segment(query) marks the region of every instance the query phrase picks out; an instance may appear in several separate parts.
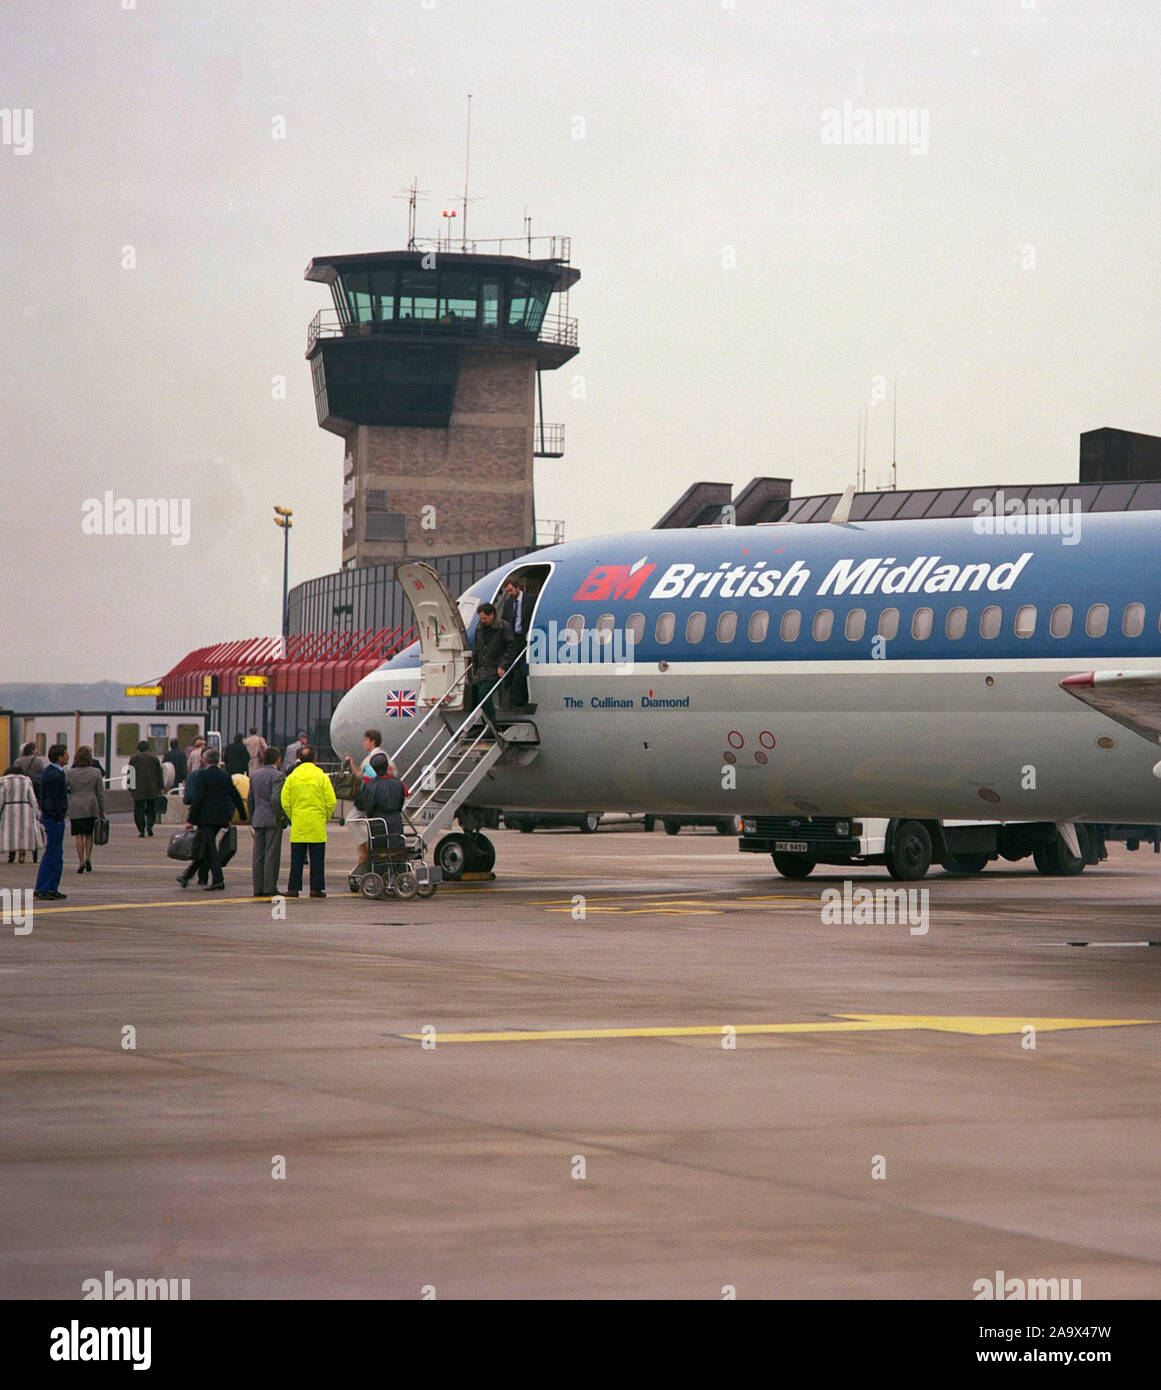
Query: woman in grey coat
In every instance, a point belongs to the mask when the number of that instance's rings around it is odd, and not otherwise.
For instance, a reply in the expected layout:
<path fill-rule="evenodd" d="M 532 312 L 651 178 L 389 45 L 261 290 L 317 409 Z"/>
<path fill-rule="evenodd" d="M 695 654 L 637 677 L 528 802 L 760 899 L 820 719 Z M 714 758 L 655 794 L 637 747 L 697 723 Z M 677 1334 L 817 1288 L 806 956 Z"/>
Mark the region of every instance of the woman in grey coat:
<path fill-rule="evenodd" d="M 250 776 L 247 803 L 248 816 L 253 835 L 252 871 L 254 897 L 271 897 L 277 894 L 282 842 L 285 819 L 282 815 L 280 793 L 286 779 L 279 769 L 280 749 L 268 747 L 263 756 L 263 764 Z"/>
<path fill-rule="evenodd" d="M 95 823 L 98 817 L 104 817 L 106 807 L 103 782 L 100 770 L 93 765 L 92 751 L 87 745 L 77 748 L 72 767 L 67 774 L 68 796 L 68 814 L 71 820 L 71 829 L 76 841 L 79 873 L 92 872 L 91 856 Z"/>

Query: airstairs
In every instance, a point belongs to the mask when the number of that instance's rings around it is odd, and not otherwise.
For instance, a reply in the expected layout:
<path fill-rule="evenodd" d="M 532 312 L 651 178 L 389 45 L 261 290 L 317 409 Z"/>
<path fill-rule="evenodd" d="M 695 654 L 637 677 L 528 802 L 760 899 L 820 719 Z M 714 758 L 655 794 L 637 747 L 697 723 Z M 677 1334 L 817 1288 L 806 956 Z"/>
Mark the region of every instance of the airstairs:
<path fill-rule="evenodd" d="M 462 702 L 468 672 L 464 672 L 438 703 L 434 704 L 396 751 L 392 762 L 409 793 L 402 812 L 406 824 L 422 838 L 426 854 L 441 835 L 453 829 L 459 811 L 497 764 L 526 766 L 540 753 L 536 725 L 518 719 L 498 725 L 485 711 L 517 664 L 494 684 L 477 706 L 468 712 L 451 707 Z"/>

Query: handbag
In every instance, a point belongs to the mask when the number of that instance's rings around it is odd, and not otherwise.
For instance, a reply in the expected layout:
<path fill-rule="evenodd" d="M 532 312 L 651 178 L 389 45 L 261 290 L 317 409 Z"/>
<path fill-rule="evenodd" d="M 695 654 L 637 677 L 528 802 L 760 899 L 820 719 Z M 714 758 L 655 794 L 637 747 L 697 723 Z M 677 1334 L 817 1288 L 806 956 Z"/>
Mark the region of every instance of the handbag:
<path fill-rule="evenodd" d="M 108 844 L 110 835 L 110 822 L 105 815 L 99 814 L 95 821 L 93 833 L 93 842 L 95 846 L 103 846 Z"/>
<path fill-rule="evenodd" d="M 167 856 L 173 859 L 187 861 L 192 860 L 197 833 L 196 829 L 182 829 L 171 836 L 167 852 Z"/>

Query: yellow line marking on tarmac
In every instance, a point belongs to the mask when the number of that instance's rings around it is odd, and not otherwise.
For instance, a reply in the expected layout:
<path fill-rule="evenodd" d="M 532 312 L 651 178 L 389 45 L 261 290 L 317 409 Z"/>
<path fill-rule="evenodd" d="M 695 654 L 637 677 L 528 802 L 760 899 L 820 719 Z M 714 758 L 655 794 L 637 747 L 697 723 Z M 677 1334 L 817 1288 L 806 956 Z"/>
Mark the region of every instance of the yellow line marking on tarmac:
<path fill-rule="evenodd" d="M 201 897 L 192 896 L 177 900 L 161 901 L 108 903 L 102 904 L 78 904 L 65 907 L 35 907 L 36 917 L 53 914 L 76 912 L 101 912 L 120 909 L 137 909 L 179 907 L 190 907 L 200 905 L 219 905 L 227 903 L 251 903 L 270 902 L 271 898 L 255 898 L 251 896 L 232 898 L 224 897 L 220 898 L 206 894 Z"/>
<path fill-rule="evenodd" d="M 1039 1032 L 1128 1026 L 1161 1023 L 1161 1020 L 1142 1020 L 961 1016 L 901 1016 L 869 1014 L 837 1015 L 835 1021 L 824 1022 L 583 1029 L 457 1033 L 436 1033 L 435 1042 L 482 1042 L 555 1041 L 712 1036 L 721 1038 L 724 1028 L 731 1026 L 736 1034 L 778 1034 L 926 1030 L 982 1036 L 1021 1033 L 1029 1025 Z M 408 1040 L 423 1041 L 423 1034 L 402 1034 Z"/>

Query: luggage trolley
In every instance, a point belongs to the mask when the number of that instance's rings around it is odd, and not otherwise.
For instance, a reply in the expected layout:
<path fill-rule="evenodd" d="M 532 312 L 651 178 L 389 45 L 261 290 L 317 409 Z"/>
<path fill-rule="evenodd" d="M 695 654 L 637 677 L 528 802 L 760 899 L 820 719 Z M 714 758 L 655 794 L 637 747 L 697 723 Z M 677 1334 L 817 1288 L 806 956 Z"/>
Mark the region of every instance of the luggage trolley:
<path fill-rule="evenodd" d="M 402 835 L 389 836 L 386 819 L 381 818 L 366 818 L 364 823 L 367 845 L 366 867 L 350 873 L 349 880 L 351 888 L 370 900 L 392 896 L 407 900 L 417 897 L 426 899 L 434 896 L 441 875 L 438 867 L 430 866 L 424 861 L 424 847 L 421 837 L 413 830 L 405 829 Z"/>

